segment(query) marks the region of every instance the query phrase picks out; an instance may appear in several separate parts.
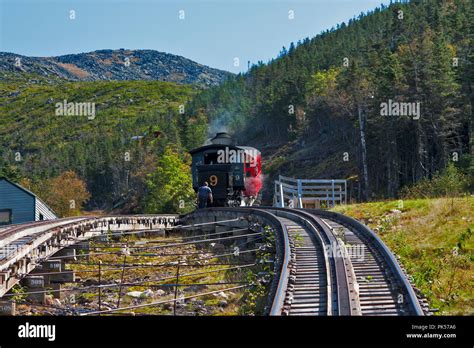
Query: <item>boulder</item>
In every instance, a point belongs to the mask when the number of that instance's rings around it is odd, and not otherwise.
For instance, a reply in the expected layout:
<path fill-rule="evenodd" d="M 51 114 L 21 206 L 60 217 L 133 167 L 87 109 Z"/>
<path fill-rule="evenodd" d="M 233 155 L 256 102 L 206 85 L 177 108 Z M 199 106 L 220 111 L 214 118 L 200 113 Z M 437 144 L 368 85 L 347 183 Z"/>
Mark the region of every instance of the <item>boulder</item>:
<path fill-rule="evenodd" d="M 139 291 L 133 291 L 126 293 L 126 295 L 134 298 L 140 298 L 142 296 L 143 292 Z"/>

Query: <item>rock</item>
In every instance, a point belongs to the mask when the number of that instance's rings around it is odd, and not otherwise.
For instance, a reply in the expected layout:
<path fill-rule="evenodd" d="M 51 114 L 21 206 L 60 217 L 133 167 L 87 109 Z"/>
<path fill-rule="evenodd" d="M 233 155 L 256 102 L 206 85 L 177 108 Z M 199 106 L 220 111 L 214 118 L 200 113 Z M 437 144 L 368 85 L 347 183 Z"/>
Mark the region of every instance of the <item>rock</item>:
<path fill-rule="evenodd" d="M 196 307 L 197 308 L 201 308 L 201 306 L 204 306 L 204 301 L 202 300 L 200 300 L 196 298 L 192 298 L 191 301 Z"/>
<path fill-rule="evenodd" d="M 393 209 L 389 211 L 394 214 L 400 214 L 403 212 L 397 209 Z"/>
<path fill-rule="evenodd" d="M 164 296 L 166 293 L 164 290 L 160 289 L 156 291 L 155 294 L 155 295 L 160 296 Z"/>
<path fill-rule="evenodd" d="M 217 297 L 220 297 L 224 299 L 228 299 L 228 295 L 223 292 L 220 292 L 214 295 Z"/>
<path fill-rule="evenodd" d="M 54 301 L 53 300 L 53 296 L 51 295 L 45 295 L 45 304 L 48 305 L 53 305 Z"/>
<path fill-rule="evenodd" d="M 219 300 L 218 306 L 221 307 L 227 307 L 228 303 L 226 300 L 221 300 L 220 302 Z"/>
<path fill-rule="evenodd" d="M 142 297 L 148 298 L 153 296 L 154 294 L 154 292 L 150 289 L 148 289 L 144 291 L 141 296 Z"/>
<path fill-rule="evenodd" d="M 142 296 L 143 292 L 139 291 L 133 291 L 126 293 L 126 295 L 134 298 L 140 298 Z"/>

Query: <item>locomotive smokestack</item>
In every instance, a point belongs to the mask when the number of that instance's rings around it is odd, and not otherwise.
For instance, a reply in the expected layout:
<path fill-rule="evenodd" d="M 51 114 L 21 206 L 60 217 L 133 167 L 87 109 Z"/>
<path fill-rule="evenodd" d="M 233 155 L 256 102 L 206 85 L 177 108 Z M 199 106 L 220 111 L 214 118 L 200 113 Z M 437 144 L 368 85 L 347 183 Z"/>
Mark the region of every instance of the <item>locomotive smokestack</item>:
<path fill-rule="evenodd" d="M 225 132 L 218 132 L 215 137 L 210 140 L 212 144 L 224 145 L 229 146 L 235 146 L 235 142 L 233 138 L 227 133 Z"/>

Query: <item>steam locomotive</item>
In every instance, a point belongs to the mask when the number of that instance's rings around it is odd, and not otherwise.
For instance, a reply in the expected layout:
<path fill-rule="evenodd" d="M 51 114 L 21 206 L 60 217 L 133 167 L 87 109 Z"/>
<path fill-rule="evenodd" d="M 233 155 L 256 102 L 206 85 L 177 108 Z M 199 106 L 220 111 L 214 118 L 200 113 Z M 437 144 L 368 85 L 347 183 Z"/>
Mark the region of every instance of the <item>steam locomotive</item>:
<path fill-rule="evenodd" d="M 250 206 L 256 204 L 260 199 L 260 191 L 262 187 L 261 166 L 261 155 L 260 151 L 252 147 L 244 146 L 237 146 L 234 140 L 228 133 L 220 132 L 215 137 L 210 140 L 210 144 L 200 147 L 190 151 L 192 158 L 192 171 L 193 187 L 196 192 L 204 182 L 208 182 L 213 194 L 213 206 Z"/>

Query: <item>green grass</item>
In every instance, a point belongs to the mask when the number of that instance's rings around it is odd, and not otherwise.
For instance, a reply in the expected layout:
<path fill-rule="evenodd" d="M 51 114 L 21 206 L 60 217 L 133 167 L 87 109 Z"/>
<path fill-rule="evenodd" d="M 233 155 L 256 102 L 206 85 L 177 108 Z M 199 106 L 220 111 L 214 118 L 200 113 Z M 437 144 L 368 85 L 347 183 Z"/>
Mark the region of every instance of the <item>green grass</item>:
<path fill-rule="evenodd" d="M 413 279 L 414 283 L 430 301 L 430 306 L 439 309 L 438 315 L 474 315 L 473 281 L 474 277 L 474 238 L 472 234 L 474 230 L 474 196 L 459 198 L 420 199 L 377 202 L 338 206 L 334 210 L 356 218 L 367 224 L 372 230 L 378 234 L 392 251 L 399 256 L 402 264 Z"/>
<path fill-rule="evenodd" d="M 91 132 L 95 134 L 99 131 L 104 135 L 112 135 L 118 126 L 125 127 L 128 131 L 132 128 L 144 130 L 148 128 L 143 122 L 143 118 L 150 120 L 161 115 L 166 115 L 169 110 L 173 110 L 177 112 L 179 105 L 184 104 L 197 91 L 195 87 L 157 81 L 106 81 L 84 82 L 55 81 L 52 83 L 41 78 L 35 79 L 26 75 L 23 79 L 4 79 L 0 85 L 0 110 L 2 117 L 0 134 L 5 145 L 15 148 L 23 143 L 25 135 L 31 143 L 28 150 L 34 151 L 47 145 L 60 143 L 65 144 L 71 141 L 84 136 L 83 132 Z M 69 102 L 94 102 L 96 106 L 96 119 L 90 120 L 83 116 L 55 116 L 55 104 L 66 99 Z"/>

